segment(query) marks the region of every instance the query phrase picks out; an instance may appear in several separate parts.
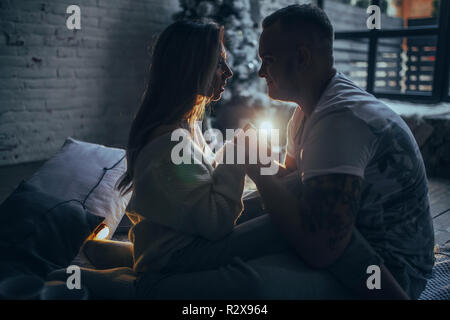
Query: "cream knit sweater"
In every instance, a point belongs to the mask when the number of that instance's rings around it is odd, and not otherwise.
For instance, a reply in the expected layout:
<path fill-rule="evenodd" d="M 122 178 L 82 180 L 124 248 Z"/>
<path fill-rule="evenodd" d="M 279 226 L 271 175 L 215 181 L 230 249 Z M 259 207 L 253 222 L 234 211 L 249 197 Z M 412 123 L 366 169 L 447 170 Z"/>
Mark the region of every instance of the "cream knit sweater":
<path fill-rule="evenodd" d="M 171 140 L 171 133 L 164 134 L 153 140 L 141 150 L 136 162 L 133 193 L 127 208 L 127 214 L 134 224 L 129 234 L 131 240 L 134 244 L 134 271 L 141 272 L 149 270 L 158 271 L 165 266 L 174 252 L 188 245 L 199 236 L 212 241 L 220 239 L 232 231 L 236 221 L 243 209 L 242 196 L 244 185 L 245 172 L 242 165 L 229 165 L 221 164 L 214 168 L 212 154 L 202 135 L 200 129 L 196 126 L 193 140 L 186 132 L 186 138 L 192 148 L 197 148 L 197 152 L 191 152 L 191 164 L 183 164 L 175 165 L 171 159 L 172 148 L 180 142 Z"/>

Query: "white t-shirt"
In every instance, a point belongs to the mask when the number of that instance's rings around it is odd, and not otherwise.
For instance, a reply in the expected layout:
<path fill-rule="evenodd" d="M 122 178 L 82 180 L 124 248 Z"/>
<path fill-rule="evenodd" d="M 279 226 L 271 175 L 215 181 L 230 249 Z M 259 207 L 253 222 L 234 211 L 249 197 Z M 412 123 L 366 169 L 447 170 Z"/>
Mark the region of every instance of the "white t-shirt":
<path fill-rule="evenodd" d="M 421 154 L 411 131 L 402 119 L 386 105 L 359 87 L 341 73 L 337 73 L 327 86 L 311 116 L 304 122 L 304 114 L 298 107 L 288 125 L 288 136 L 287 153 L 296 160 L 298 170 L 302 181 L 321 175 L 332 174 L 348 174 L 362 177 L 363 183 L 360 210 L 356 219 L 356 226 L 361 233 L 383 258 L 387 266 L 395 272 L 408 274 L 420 278 L 429 278 L 434 261 L 433 251 L 434 243 L 434 234 L 429 208 L 427 179 Z"/>

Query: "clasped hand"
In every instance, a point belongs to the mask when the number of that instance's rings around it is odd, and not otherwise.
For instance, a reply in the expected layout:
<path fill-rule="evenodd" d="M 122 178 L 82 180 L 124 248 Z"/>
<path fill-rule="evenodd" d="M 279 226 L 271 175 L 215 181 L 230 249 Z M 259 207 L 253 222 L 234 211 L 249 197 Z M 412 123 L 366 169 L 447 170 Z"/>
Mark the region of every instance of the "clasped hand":
<path fill-rule="evenodd" d="M 273 152 L 269 135 L 265 131 L 257 130 L 250 122 L 247 125 L 243 127 L 242 131 L 236 135 L 233 141 L 235 148 L 235 158 L 238 164 L 243 164 L 247 175 L 254 181 L 259 178 L 260 175 L 274 175 L 278 173 L 279 165 L 279 154 L 274 152 Z M 242 150 L 245 150 L 244 155 L 242 155 Z"/>

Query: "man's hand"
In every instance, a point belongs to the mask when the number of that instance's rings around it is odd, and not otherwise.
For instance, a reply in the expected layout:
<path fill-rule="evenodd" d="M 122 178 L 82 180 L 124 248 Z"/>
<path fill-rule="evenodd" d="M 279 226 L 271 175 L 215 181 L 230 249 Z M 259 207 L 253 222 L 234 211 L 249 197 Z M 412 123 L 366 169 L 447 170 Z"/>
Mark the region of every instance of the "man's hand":
<path fill-rule="evenodd" d="M 297 170 L 297 166 L 295 158 L 292 157 L 287 154 L 286 153 L 283 166 L 280 166 L 280 169 L 277 175 L 279 177 L 283 177 L 287 175 L 292 172 Z"/>
<path fill-rule="evenodd" d="M 261 143 L 263 141 L 258 141 L 256 149 L 251 149 L 248 137 L 246 137 L 245 144 L 245 170 L 247 175 L 256 183 L 256 179 L 258 179 L 265 167 L 266 173 L 264 174 L 274 175 L 278 175 L 281 171 L 285 171 L 284 165 L 279 162 L 279 154 L 272 151 L 272 146 L 270 141 Z M 256 157 L 256 163 L 250 163 L 251 156 Z M 263 150 L 265 153 L 261 154 Z M 257 138 L 260 138 L 259 134 Z"/>

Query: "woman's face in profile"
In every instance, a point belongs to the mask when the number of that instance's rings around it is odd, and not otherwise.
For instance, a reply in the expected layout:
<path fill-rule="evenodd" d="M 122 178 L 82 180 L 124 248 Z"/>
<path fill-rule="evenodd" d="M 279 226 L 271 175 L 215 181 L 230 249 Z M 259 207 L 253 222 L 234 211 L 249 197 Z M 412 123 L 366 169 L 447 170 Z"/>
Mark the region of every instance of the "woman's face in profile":
<path fill-rule="evenodd" d="M 229 79 L 233 74 L 226 62 L 226 52 L 224 47 L 221 42 L 221 52 L 219 57 L 218 62 L 213 79 L 212 84 L 212 97 L 213 95 L 212 101 L 219 101 L 225 89 L 227 79 Z"/>

